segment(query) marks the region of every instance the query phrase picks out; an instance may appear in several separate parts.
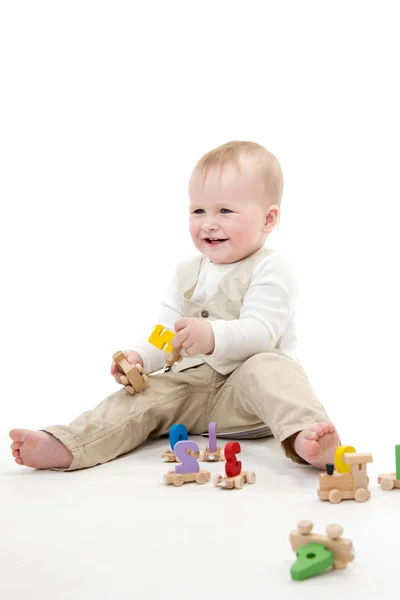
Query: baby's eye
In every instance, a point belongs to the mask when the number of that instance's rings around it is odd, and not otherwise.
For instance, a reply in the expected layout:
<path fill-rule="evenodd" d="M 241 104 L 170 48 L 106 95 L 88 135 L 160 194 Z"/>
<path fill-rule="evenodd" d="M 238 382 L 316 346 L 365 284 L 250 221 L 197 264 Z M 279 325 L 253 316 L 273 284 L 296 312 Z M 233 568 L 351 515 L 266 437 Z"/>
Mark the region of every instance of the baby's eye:
<path fill-rule="evenodd" d="M 227 211 L 222 214 L 226 214 L 232 212 L 230 209 L 223 208 L 222 207 L 221 212 L 225 211 Z"/>
<path fill-rule="evenodd" d="M 205 212 L 204 211 L 203 209 L 197 209 L 193 211 L 193 214 L 200 214 L 201 212 Z"/>

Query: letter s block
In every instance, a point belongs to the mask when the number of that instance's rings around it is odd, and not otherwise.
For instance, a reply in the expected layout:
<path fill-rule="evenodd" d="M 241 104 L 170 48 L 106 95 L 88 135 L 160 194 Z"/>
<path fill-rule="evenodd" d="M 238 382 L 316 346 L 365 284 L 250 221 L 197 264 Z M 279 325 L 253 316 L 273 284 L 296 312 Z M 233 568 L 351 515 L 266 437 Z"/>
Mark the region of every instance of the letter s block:
<path fill-rule="evenodd" d="M 173 348 L 171 342 L 175 335 L 176 334 L 166 328 L 165 330 L 163 325 L 158 324 L 154 329 L 148 340 L 152 344 L 159 349 L 163 349 L 165 345 L 167 346 L 164 351 L 167 352 L 172 352 Z"/>

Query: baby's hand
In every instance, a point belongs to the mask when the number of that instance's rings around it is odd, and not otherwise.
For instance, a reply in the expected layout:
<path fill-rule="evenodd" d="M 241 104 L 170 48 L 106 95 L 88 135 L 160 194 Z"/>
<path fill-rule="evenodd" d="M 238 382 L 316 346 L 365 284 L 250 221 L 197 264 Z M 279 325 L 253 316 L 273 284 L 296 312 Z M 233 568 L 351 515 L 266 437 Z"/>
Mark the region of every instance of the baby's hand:
<path fill-rule="evenodd" d="M 140 355 L 136 352 L 132 350 L 128 350 L 123 352 L 127 360 L 130 364 L 134 364 L 139 363 L 143 366 L 143 361 Z M 120 377 L 123 375 L 119 370 L 114 360 L 111 365 L 110 371 L 117 383 L 122 384 Z"/>
<path fill-rule="evenodd" d="M 214 351 L 215 343 L 213 331 L 209 322 L 201 318 L 183 318 L 176 321 L 174 328 L 177 333 L 172 341 L 172 346 L 175 348 L 182 346 L 188 356 L 203 354 L 210 354 Z"/>

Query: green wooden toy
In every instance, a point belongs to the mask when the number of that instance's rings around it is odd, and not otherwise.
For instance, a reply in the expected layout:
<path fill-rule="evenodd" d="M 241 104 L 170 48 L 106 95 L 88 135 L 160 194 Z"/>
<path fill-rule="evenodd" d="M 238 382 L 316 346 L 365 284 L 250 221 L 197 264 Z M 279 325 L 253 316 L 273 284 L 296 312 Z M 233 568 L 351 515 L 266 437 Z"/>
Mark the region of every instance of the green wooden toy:
<path fill-rule="evenodd" d="M 334 559 L 333 554 L 334 553 L 321 544 L 313 543 L 313 542 L 305 546 L 299 548 L 296 552 L 297 559 L 291 569 L 291 576 L 293 580 L 301 581 L 321 573 L 333 565 Z"/>
<path fill-rule="evenodd" d="M 396 470 L 394 473 L 382 474 L 378 477 L 378 482 L 382 488 L 382 489 L 387 490 L 391 490 L 395 488 L 400 488 L 400 444 L 395 445 L 395 456 Z"/>

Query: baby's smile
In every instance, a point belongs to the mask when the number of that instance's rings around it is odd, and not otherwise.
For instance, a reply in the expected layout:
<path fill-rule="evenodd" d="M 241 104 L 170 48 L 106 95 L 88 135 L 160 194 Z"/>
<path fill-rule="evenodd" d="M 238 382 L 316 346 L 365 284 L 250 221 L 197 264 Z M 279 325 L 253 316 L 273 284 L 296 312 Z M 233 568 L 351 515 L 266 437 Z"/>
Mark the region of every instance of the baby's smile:
<path fill-rule="evenodd" d="M 220 245 L 224 242 L 227 241 L 228 238 L 223 238 L 225 239 L 219 238 L 214 238 L 208 237 L 203 239 L 205 241 L 207 245 L 212 246 L 216 246 Z"/>

